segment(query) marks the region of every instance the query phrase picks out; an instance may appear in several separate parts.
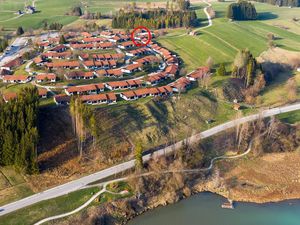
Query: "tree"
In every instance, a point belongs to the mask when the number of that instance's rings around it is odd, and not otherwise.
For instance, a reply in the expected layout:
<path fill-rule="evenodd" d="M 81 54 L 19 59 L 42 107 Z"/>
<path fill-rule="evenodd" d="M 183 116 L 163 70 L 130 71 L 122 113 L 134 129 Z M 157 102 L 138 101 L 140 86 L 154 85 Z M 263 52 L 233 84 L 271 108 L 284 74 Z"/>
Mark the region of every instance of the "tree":
<path fill-rule="evenodd" d="M 73 16 L 82 16 L 83 15 L 81 7 L 77 6 L 73 8 L 71 13 L 72 13 Z"/>
<path fill-rule="evenodd" d="M 226 70 L 224 62 L 223 64 L 222 62 L 216 72 L 217 76 L 225 76 L 226 74 Z"/>
<path fill-rule="evenodd" d="M 61 35 L 59 41 L 60 44 L 66 44 L 66 40 L 64 36 L 65 35 Z"/>
<path fill-rule="evenodd" d="M 297 83 L 295 79 L 296 78 L 289 78 L 285 86 L 286 88 L 286 90 L 288 94 L 287 95 L 287 99 L 289 102 L 293 102 L 297 100 Z"/>
<path fill-rule="evenodd" d="M 257 19 L 257 13 L 254 5 L 249 2 L 241 0 L 236 3 L 233 3 L 228 6 L 227 11 L 227 18 L 237 20 L 253 20 Z"/>
<path fill-rule="evenodd" d="M 19 36 L 25 33 L 24 32 L 24 31 L 22 27 L 20 25 L 17 29 L 16 34 Z"/>
<path fill-rule="evenodd" d="M 143 167 L 143 157 L 142 159 L 143 148 L 141 142 L 138 142 L 136 146 L 135 147 L 135 165 L 137 170 L 141 170 Z"/>
<path fill-rule="evenodd" d="M 17 96 L 17 100 L 10 100 L 8 103 L 0 102 L 0 165 L 12 165 L 19 170 L 23 170 L 30 174 L 38 172 L 37 159 L 37 153 L 38 133 L 37 129 L 38 109 L 38 102 L 39 100 L 37 88 L 24 88 Z"/>
<path fill-rule="evenodd" d="M 206 65 L 209 69 L 210 71 L 212 69 L 214 62 L 212 57 L 210 56 L 209 56 L 206 61 Z"/>

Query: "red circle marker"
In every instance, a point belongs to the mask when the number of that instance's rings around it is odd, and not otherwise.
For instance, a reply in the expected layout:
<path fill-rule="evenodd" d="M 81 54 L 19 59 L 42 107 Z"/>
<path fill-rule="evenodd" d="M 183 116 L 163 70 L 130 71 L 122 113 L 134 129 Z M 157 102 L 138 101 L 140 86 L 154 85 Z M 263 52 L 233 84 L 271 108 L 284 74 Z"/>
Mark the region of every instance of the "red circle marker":
<path fill-rule="evenodd" d="M 146 46 L 149 44 L 152 38 L 151 32 L 147 27 L 143 26 L 139 26 L 135 28 L 131 33 L 131 39 L 135 46 L 139 47 Z M 134 37 L 135 33 L 138 30 L 146 30 L 148 35 L 148 39 L 146 43 L 142 43 L 136 42 Z"/>

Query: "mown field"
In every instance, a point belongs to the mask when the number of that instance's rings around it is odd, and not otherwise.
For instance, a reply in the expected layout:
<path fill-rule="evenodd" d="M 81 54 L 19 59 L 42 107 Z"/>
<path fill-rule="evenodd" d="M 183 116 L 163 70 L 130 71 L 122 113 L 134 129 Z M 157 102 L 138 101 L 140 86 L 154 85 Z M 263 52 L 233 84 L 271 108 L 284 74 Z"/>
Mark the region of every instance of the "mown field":
<path fill-rule="evenodd" d="M 2 205 L 18 199 L 26 197 L 34 193 L 32 190 L 25 179 L 22 175 L 22 174 L 17 172 L 11 167 L 0 167 L 0 205 Z"/>
<path fill-rule="evenodd" d="M 293 28 L 300 26 L 299 24 L 293 24 L 290 29 L 284 29 L 273 24 L 282 21 L 292 24 L 291 19 L 300 14 L 300 8 L 288 9 L 290 8 L 280 8 L 269 5 L 259 3 L 255 4 L 259 15 L 259 20 L 255 21 L 230 22 L 225 17 L 226 9 L 229 3 L 213 3 L 213 8 L 216 12 L 216 17 L 213 21 L 213 26 L 205 29 L 199 30 L 199 35 L 195 36 L 185 35 L 177 35 L 181 33 L 176 29 L 176 35 L 173 35 L 171 30 L 166 37 L 160 37 L 159 42 L 166 47 L 178 53 L 185 63 L 187 69 L 190 71 L 203 64 L 210 55 L 213 58 L 216 64 L 223 62 L 230 63 L 239 49 L 243 49 L 247 48 L 256 56 L 268 48 L 267 41 L 267 33 L 274 33 L 277 38 L 275 42 L 277 46 L 289 50 L 300 51 L 300 32 Z M 204 4 L 194 5 L 198 15 L 201 21 L 205 21 L 205 16 L 203 12 Z M 181 34 L 187 33 L 183 29 Z M 274 7 L 276 9 L 273 14 Z"/>
<path fill-rule="evenodd" d="M 38 203 L 15 212 L 1 217 L 1 224 L 9 225 L 13 224 L 26 225 L 33 224 L 44 218 L 68 212 L 75 209 L 83 204 L 94 194 L 100 189 L 95 187 L 93 188 L 85 189 L 81 190 L 56 198 Z"/>
<path fill-rule="evenodd" d="M 69 24 L 79 19 L 79 17 L 66 15 L 67 12 L 70 12 L 71 8 L 75 6 L 82 6 L 82 5 L 80 0 L 50 0 L 40 0 L 36 1 L 35 5 L 38 12 L 32 15 L 25 15 L 21 17 L 15 18 L 19 15 L 13 14 L 18 10 L 24 8 L 24 1 L 20 0 L 15 1 L 7 0 L 0 0 L 0 26 L 10 30 L 21 26 L 26 29 L 31 28 L 35 29 L 43 27 L 43 22 L 47 20 L 48 24 L 54 22 L 58 22 L 64 25 Z M 113 13 L 124 5 L 134 1 L 128 0 L 113 0 L 109 1 L 105 0 L 88 0 L 83 2 L 88 3 L 88 10 L 91 12 L 100 12 L 104 14 L 109 14 Z M 135 2 L 158 2 L 158 0 L 138 0 Z"/>

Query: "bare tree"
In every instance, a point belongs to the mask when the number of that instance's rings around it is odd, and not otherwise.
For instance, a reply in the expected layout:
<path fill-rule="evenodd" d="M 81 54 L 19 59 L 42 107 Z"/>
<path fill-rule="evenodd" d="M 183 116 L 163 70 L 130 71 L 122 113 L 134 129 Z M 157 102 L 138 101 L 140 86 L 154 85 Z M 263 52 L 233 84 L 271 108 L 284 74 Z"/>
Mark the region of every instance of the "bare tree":
<path fill-rule="evenodd" d="M 293 102 L 297 100 L 297 83 L 295 79 L 296 78 L 289 78 L 285 86 L 287 93 L 287 98 L 288 102 Z"/>
<path fill-rule="evenodd" d="M 212 57 L 210 56 L 209 56 L 206 61 L 206 65 L 209 69 L 210 70 L 211 70 L 214 64 L 214 61 Z"/>

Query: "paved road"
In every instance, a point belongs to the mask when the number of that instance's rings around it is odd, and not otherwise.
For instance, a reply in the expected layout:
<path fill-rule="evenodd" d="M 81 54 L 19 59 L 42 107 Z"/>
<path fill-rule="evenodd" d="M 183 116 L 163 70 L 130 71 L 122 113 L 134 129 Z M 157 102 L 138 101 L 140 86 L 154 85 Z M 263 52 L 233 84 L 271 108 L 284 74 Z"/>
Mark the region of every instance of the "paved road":
<path fill-rule="evenodd" d="M 0 216 L 17 210 L 22 208 L 39 202 L 44 200 L 53 198 L 64 195 L 69 193 L 80 189 L 92 182 L 109 177 L 134 167 L 134 160 L 131 160 L 117 165 L 98 172 L 64 184 L 47 190 L 17 201 L 0 207 Z M 175 150 L 180 148 L 184 141 L 188 141 L 191 143 L 196 142 L 201 139 L 211 136 L 227 129 L 232 128 L 239 124 L 255 120 L 261 117 L 265 118 L 271 116 L 290 111 L 300 110 L 300 103 L 295 104 L 266 110 L 260 113 L 227 122 L 223 124 L 219 125 L 205 131 L 192 136 L 187 140 L 180 141 L 176 143 L 165 148 L 160 149 L 150 154 L 143 156 L 144 161 L 148 160 L 153 156 L 159 156 L 170 153 Z"/>

